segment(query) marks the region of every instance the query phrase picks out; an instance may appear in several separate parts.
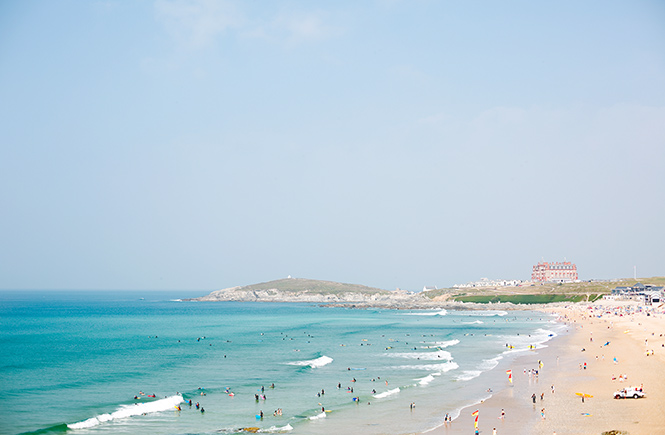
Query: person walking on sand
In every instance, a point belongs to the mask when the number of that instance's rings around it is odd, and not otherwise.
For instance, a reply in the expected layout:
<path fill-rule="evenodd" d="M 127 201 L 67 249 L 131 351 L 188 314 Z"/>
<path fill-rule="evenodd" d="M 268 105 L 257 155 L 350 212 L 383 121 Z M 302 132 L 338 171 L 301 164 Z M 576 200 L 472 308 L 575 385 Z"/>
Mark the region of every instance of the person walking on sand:
<path fill-rule="evenodd" d="M 497 431 L 496 428 L 493 428 L 493 430 L 492 435 L 497 435 Z"/>

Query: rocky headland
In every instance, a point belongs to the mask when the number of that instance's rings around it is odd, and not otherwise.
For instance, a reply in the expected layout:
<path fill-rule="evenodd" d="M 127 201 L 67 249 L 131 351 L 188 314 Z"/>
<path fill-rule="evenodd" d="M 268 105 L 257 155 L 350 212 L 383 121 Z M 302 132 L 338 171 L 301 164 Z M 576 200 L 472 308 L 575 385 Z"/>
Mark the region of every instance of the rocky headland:
<path fill-rule="evenodd" d="M 214 291 L 205 296 L 186 300 L 193 301 L 223 301 L 256 302 L 303 303 L 313 303 L 328 306 L 339 306 L 353 308 L 426 309 L 489 309 L 488 304 L 479 304 L 454 301 L 446 294 L 431 297 L 424 293 L 417 293 L 399 289 L 392 291 L 358 285 L 297 278 L 289 278 L 251 285 L 235 287 Z M 491 308 L 505 310 L 515 309 L 519 307 L 511 303 L 491 304 Z"/>

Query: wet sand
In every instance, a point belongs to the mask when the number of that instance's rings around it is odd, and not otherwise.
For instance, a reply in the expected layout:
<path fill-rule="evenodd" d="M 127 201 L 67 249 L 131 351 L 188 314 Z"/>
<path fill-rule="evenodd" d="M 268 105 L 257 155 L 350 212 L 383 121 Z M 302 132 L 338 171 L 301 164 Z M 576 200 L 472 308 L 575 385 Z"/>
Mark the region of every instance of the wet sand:
<path fill-rule="evenodd" d="M 568 333 L 552 340 L 547 348 L 534 351 L 527 351 L 512 364 L 513 384 L 509 384 L 507 374 L 505 387 L 481 404 L 464 409 L 459 417 L 452 422 L 427 433 L 433 435 L 474 434 L 474 418 L 471 412 L 478 410 L 479 434 L 492 435 L 495 427 L 497 435 L 535 434 L 539 435 L 600 434 L 614 430 L 631 435 L 665 434 L 665 316 L 662 308 L 648 308 L 649 314 L 632 303 L 596 303 L 545 310 L 558 314 L 568 325 Z M 615 390 L 642 384 L 647 398 L 635 399 L 613 399 Z M 576 393 L 593 395 L 583 401 Z M 528 370 L 539 370 L 538 376 L 529 375 Z M 500 420 L 501 410 L 505 409 L 505 418 Z M 620 382 L 620 375 L 628 376 L 626 380 Z M 536 404 L 531 398 L 536 394 Z M 544 363 L 540 369 L 539 360 Z"/>

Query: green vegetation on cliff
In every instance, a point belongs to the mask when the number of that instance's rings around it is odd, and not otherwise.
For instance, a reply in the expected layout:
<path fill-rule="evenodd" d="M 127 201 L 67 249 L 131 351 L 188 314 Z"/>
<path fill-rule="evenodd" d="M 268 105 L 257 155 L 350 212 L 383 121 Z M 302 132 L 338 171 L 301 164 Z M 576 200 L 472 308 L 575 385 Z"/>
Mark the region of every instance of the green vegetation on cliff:
<path fill-rule="evenodd" d="M 276 290 L 284 292 L 291 292 L 295 293 L 304 292 L 316 294 L 337 294 L 348 293 L 371 294 L 390 294 L 390 291 L 361 285 L 299 278 L 286 278 L 267 282 L 240 287 L 236 290 L 243 291 Z"/>

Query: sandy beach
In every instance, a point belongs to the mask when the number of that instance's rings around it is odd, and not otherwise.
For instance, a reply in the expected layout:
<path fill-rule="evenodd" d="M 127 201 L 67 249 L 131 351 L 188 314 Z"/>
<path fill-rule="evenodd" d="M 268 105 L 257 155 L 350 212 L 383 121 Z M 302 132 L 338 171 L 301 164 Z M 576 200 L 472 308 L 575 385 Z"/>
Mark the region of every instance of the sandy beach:
<path fill-rule="evenodd" d="M 479 434 L 492 435 L 515 434 L 567 435 L 572 434 L 612 434 L 649 435 L 665 433 L 665 316 L 663 307 L 641 307 L 631 302 L 621 303 L 604 301 L 593 304 L 583 304 L 546 309 L 568 325 L 568 333 L 552 340 L 547 348 L 526 352 L 515 361 L 511 368 L 513 383 L 509 383 L 507 374 L 505 388 L 495 391 L 491 398 L 475 406 L 465 408 L 457 419 L 428 433 L 434 435 L 474 434 L 474 411 L 478 410 Z M 613 399 L 614 392 L 623 388 L 643 386 L 645 398 Z M 579 393 L 594 396 L 582 399 Z M 506 416 L 501 419 L 502 409 Z"/>

